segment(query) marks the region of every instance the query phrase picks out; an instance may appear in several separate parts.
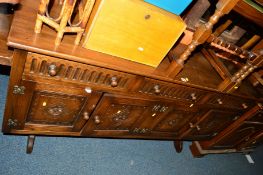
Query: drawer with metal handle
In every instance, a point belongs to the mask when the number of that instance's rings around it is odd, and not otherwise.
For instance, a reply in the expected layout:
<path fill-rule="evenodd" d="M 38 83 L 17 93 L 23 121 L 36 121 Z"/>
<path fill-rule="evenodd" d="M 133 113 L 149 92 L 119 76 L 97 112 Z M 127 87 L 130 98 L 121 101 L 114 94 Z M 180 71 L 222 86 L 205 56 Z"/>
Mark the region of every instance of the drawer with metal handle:
<path fill-rule="evenodd" d="M 125 73 L 111 70 L 94 66 L 89 65 L 75 62 L 38 54 L 34 53 L 28 53 L 26 60 L 23 76 L 24 79 L 36 81 L 41 81 L 43 77 L 44 79 L 67 82 L 82 84 L 92 84 L 97 86 L 104 87 L 112 88 L 124 91 L 128 88 L 129 84 L 135 79 L 135 75 Z"/>
<path fill-rule="evenodd" d="M 207 93 L 206 91 L 199 89 L 188 87 L 183 85 L 168 83 L 160 81 L 147 78 L 145 78 L 145 79 L 138 91 L 141 93 L 149 95 L 153 95 L 155 96 L 171 98 L 175 99 L 184 100 L 191 102 L 196 102 L 202 99 Z"/>

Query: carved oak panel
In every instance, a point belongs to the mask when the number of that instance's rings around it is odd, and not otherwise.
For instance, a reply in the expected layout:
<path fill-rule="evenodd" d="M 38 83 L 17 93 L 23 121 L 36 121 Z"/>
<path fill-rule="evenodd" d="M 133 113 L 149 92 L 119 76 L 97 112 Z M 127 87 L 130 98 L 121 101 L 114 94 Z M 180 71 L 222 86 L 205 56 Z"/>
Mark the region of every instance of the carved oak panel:
<path fill-rule="evenodd" d="M 210 139 L 214 136 L 215 136 L 229 125 L 239 118 L 239 111 L 231 110 L 233 111 L 224 111 L 213 109 L 209 109 L 204 115 L 200 116 L 196 123 L 189 123 L 189 128 L 190 132 L 185 136 L 184 137 L 188 139 L 201 140 L 206 139 Z"/>
<path fill-rule="evenodd" d="M 158 124 L 154 129 L 155 131 L 164 132 L 170 132 L 177 133 L 184 125 L 188 124 L 190 120 L 194 117 L 195 113 L 188 112 L 183 110 L 179 110 L 175 108 L 164 118 Z"/>
<path fill-rule="evenodd" d="M 153 110 L 164 111 L 167 109 L 159 108 L 154 105 L 159 101 L 154 100 L 144 99 L 137 97 L 130 96 L 105 94 L 98 105 L 91 118 L 92 118 L 88 123 L 85 128 L 83 133 L 84 135 L 93 134 L 101 136 L 110 134 L 114 136 L 120 132 L 128 134 L 145 134 L 150 132 L 152 128 L 141 128 L 141 122 L 146 121 L 148 117 L 152 117 L 152 113 L 158 112 Z"/>
<path fill-rule="evenodd" d="M 214 149 L 223 148 L 235 148 L 239 144 L 243 142 L 247 142 L 251 140 L 252 136 L 256 133 L 262 132 L 263 130 L 263 117 L 261 112 L 259 113 L 258 113 L 253 117 L 248 120 L 244 121 L 237 129 L 230 133 L 225 137 L 213 146 Z M 254 144 L 257 144 L 255 143 L 251 142 Z"/>
<path fill-rule="evenodd" d="M 53 92 L 47 92 L 43 91 L 41 92 L 35 92 L 34 94 L 32 103 L 30 109 L 31 109 L 27 118 L 27 122 L 35 123 L 40 124 L 46 124 L 61 125 L 72 126 L 73 124 L 80 112 L 85 103 L 85 97 L 81 96 L 61 94 Z"/>
<path fill-rule="evenodd" d="M 132 82 L 135 76 L 125 73 L 115 71 L 103 68 L 101 68 L 81 63 L 59 59 L 54 57 L 46 56 L 34 53 L 29 53 L 26 59 L 25 68 L 23 74 L 23 78 L 36 81 L 46 81 L 37 77 L 45 78 L 47 80 L 61 80 L 65 82 L 84 84 L 91 83 L 96 86 L 105 87 L 114 87 L 115 89 L 124 90 L 128 89 L 129 84 Z"/>
<path fill-rule="evenodd" d="M 248 141 L 253 134 L 261 130 L 263 130 L 263 123 L 257 125 L 249 122 L 244 122 L 239 128 L 230 134 L 222 140 L 213 146 L 213 148 L 217 149 L 220 148 L 233 148 L 243 141 Z"/>
<path fill-rule="evenodd" d="M 33 92 L 33 94 L 29 108 L 28 114 L 25 118 L 25 128 L 30 129 L 34 128 L 42 131 L 72 131 L 77 132 L 81 130 L 86 122 L 89 120 L 89 116 L 92 112 L 96 105 L 100 97 L 101 93 L 97 92 L 88 93 L 83 89 L 71 88 L 69 87 L 65 88 L 58 86 L 38 84 Z"/>
<path fill-rule="evenodd" d="M 167 83 L 160 81 L 147 78 L 146 77 L 140 88 L 138 91 L 141 93 L 149 95 L 153 95 L 157 96 L 170 98 L 192 102 L 196 102 L 200 100 L 205 96 L 207 92 L 203 91 L 203 90 L 191 88 L 186 86 L 168 83 Z"/>

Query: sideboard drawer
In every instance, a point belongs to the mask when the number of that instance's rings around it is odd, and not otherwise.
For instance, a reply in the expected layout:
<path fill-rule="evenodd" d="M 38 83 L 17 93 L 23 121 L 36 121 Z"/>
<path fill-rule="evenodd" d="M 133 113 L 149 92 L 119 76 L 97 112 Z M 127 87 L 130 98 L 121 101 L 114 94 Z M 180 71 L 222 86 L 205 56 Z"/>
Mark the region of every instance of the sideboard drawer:
<path fill-rule="evenodd" d="M 31 132 L 52 132 L 50 133 L 62 132 L 79 133 L 85 124 L 89 119 L 90 114 L 92 113 L 98 102 L 102 94 L 101 92 L 93 91 L 88 93 L 85 89 L 81 88 L 74 88 L 55 85 L 49 84 L 43 84 L 37 83 L 30 81 L 21 81 L 20 85 L 14 87 L 13 93 L 15 97 L 11 105 L 11 109 L 10 113 L 13 115 L 8 115 L 9 122 L 5 124 L 5 128 L 17 130 L 23 130 Z"/>
<path fill-rule="evenodd" d="M 26 118 L 25 125 L 25 129 L 29 129 L 33 128 L 40 131 L 60 131 L 79 132 L 87 121 L 88 121 L 89 117 L 98 101 L 100 99 L 101 93 L 97 92 L 87 93 L 83 89 L 79 89 L 55 87 L 47 87 L 44 85 L 37 85 L 37 88 L 33 92 L 32 99 L 28 114 Z"/>
<path fill-rule="evenodd" d="M 44 79 L 67 82 L 82 84 L 86 84 L 90 83 L 93 85 L 103 87 L 112 88 L 124 91 L 128 89 L 129 84 L 135 79 L 135 75 L 125 73 L 102 68 L 80 63 L 75 62 L 47 56 L 29 52 L 27 56 L 24 70 L 23 75 L 23 79 L 28 80 L 39 81 L 44 78 Z"/>
<path fill-rule="evenodd" d="M 162 97 L 166 97 L 181 100 L 186 100 L 192 102 L 198 101 L 204 97 L 207 93 L 205 91 L 198 89 L 196 89 L 189 87 L 186 86 L 169 83 L 167 83 L 160 81 L 147 78 L 145 78 L 145 79 L 138 91 L 141 93 L 149 95 L 154 95 Z"/>
<path fill-rule="evenodd" d="M 221 107 L 220 106 L 225 108 L 225 107 L 229 108 L 242 109 L 244 110 L 249 109 L 257 104 L 256 103 L 256 102 L 252 100 L 238 97 L 233 96 L 224 94 L 213 94 L 209 99 L 207 102 L 209 104 L 215 105 L 219 107 Z"/>

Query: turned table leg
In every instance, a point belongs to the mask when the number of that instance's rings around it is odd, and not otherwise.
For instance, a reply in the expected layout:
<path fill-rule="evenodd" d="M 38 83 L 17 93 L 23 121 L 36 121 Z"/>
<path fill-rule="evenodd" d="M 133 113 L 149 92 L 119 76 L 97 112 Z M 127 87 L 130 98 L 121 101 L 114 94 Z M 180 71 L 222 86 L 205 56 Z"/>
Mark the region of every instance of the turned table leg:
<path fill-rule="evenodd" d="M 174 146 L 176 150 L 177 153 L 180 153 L 182 151 L 183 147 L 183 141 L 174 141 Z"/>
<path fill-rule="evenodd" d="M 28 136 L 27 147 L 26 152 L 27 154 L 31 154 L 33 150 L 34 143 L 35 139 L 35 135 L 30 135 Z"/>

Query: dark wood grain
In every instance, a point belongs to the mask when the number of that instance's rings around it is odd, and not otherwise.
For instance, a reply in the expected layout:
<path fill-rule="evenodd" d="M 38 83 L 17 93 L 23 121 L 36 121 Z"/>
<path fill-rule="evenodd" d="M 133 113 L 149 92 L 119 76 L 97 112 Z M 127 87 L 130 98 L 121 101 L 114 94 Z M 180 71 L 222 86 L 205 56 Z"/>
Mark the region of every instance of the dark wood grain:
<path fill-rule="evenodd" d="M 245 2 L 243 1 L 239 1 L 237 5 L 235 6 L 233 10 L 239 13 L 243 16 L 247 18 L 255 23 L 260 26 L 263 27 L 263 23 L 262 18 L 263 20 L 263 14 Z"/>
<path fill-rule="evenodd" d="M 165 58 L 158 68 L 154 68 L 83 48 L 79 46 L 74 46 L 74 36 L 69 35 L 64 37 L 60 45 L 56 47 L 53 43 L 56 37 L 56 32 L 45 26 L 40 34 L 34 34 L 34 27 L 39 1 L 23 0 L 21 9 L 16 14 L 10 32 L 8 40 L 9 46 L 16 48 L 13 59 L 9 86 L 3 124 L 3 133 L 30 135 L 27 150 L 32 152 L 35 135 L 49 135 L 91 137 L 125 138 L 142 139 L 159 139 L 175 141 L 175 145 L 178 152 L 182 151 L 182 141 L 187 140 L 195 141 L 191 147 L 193 155 L 198 156 L 205 154 L 243 151 L 252 148 L 256 139 L 261 144 L 261 134 L 263 128 L 257 124 L 263 122 L 263 118 L 255 114 L 261 107 L 256 105 L 263 102 L 259 92 L 254 92 L 252 87 L 248 90 L 253 92 L 253 96 L 248 92 L 235 95 L 220 92 L 216 89 L 223 79 L 229 78 L 228 66 L 220 64 L 215 56 L 207 61 L 204 56 L 211 56 L 208 52 L 198 52 L 192 55 L 190 60 L 184 65 L 184 69 L 173 79 L 168 77 L 169 67 L 173 66 L 176 53 L 183 53 L 183 47 L 172 50 L 169 55 L 170 59 Z M 195 36 L 198 42 L 203 43 L 211 33 L 211 27 L 218 20 L 211 18 L 207 28 L 199 30 Z M 219 5 L 224 13 L 228 13 L 236 1 L 220 1 Z M 243 134 L 238 134 L 241 129 L 254 127 L 253 132 L 245 132 L 247 139 L 243 139 Z M 255 65 L 262 65 L 261 56 L 254 60 Z M 215 17 L 221 16 L 217 10 Z M 226 146 L 221 149 L 215 146 Z M 260 42 L 256 48 L 261 47 Z"/>

